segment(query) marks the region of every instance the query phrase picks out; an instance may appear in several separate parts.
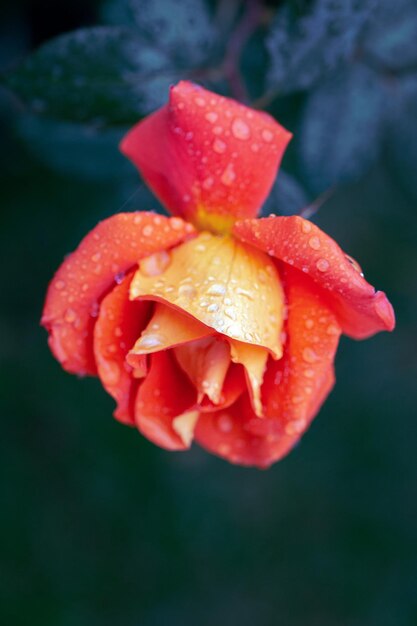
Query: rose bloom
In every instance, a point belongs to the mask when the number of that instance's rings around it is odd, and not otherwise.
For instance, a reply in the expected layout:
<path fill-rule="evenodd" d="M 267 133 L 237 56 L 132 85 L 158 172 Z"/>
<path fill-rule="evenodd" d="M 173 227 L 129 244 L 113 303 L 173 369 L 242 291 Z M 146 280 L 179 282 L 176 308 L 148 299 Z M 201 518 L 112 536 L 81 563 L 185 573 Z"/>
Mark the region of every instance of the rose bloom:
<path fill-rule="evenodd" d="M 334 384 L 334 358 L 341 332 L 357 340 L 394 327 L 394 312 L 385 295 L 366 282 L 358 265 L 328 236 L 312 223 L 298 216 L 255 218 L 273 183 L 290 134 L 270 116 L 186 82 L 181 82 L 170 90 L 169 103 L 136 125 L 121 142 L 121 151 L 134 162 L 146 182 L 174 217 L 142 212 L 117 214 L 98 224 L 59 268 L 49 287 L 41 324 L 48 330 L 50 349 L 66 371 L 80 375 L 97 375 L 116 402 L 115 418 L 134 427 L 155 444 L 170 450 L 187 450 L 194 439 L 207 450 L 237 464 L 266 468 L 289 452 L 310 424 Z"/>

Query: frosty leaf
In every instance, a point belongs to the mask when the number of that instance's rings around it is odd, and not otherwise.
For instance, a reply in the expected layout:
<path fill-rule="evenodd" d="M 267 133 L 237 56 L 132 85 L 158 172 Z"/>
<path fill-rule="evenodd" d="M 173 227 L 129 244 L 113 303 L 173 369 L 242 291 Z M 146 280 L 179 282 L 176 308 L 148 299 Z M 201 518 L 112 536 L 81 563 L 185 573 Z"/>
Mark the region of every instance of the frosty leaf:
<path fill-rule="evenodd" d="M 118 27 L 98 27 L 75 31 L 52 40 L 41 47 L 30 56 L 8 76 L 7 83 L 33 111 L 70 121 L 97 121 L 110 124 L 127 124 L 137 121 L 138 117 L 148 113 L 165 102 L 169 85 L 180 78 L 165 54 L 147 42 L 132 30 Z"/>
<path fill-rule="evenodd" d="M 359 35 L 374 7 L 375 0 L 316 0 L 308 5 L 308 10 L 300 16 L 296 16 L 293 8 L 288 3 L 279 9 L 266 41 L 270 59 L 268 78 L 269 87 L 284 93 L 308 88 L 323 76 L 352 54 Z"/>
<path fill-rule="evenodd" d="M 296 136 L 300 165 L 306 182 L 313 193 L 319 193 L 336 184 L 350 181 L 360 177 L 373 162 L 378 153 L 381 130 L 381 114 L 383 110 L 383 92 L 377 76 L 368 67 L 357 64 L 334 73 L 309 94 L 304 111 L 300 129 Z"/>
<path fill-rule="evenodd" d="M 382 64 L 391 70 L 399 70 L 417 64 L 417 3 L 413 0 L 381 0 L 374 18 L 371 22 L 364 39 L 364 48 L 366 53 L 370 53 Z"/>
<path fill-rule="evenodd" d="M 104 5 L 102 12 L 104 19 L 107 23 L 125 25 L 135 28 L 148 42 L 158 44 L 158 48 L 168 54 L 175 64 L 182 66 L 189 67 L 197 65 L 206 59 L 214 40 L 214 32 L 208 10 L 204 0 L 166 0 L 162 2 L 153 0 L 108 0 Z"/>

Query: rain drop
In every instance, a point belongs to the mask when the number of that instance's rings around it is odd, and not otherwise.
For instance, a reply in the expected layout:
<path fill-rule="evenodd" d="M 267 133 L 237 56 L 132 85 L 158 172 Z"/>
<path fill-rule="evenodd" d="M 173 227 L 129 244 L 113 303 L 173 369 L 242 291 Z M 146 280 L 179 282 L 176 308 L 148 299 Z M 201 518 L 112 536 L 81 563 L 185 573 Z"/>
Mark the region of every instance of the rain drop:
<path fill-rule="evenodd" d="M 247 123 L 243 119 L 239 118 L 235 118 L 232 124 L 232 132 L 236 139 L 245 140 L 249 138 L 250 134 L 250 129 Z"/>
<path fill-rule="evenodd" d="M 320 239 L 316 236 L 314 236 L 309 239 L 309 246 L 314 250 L 318 250 L 320 247 Z"/>
<path fill-rule="evenodd" d="M 316 264 L 317 269 L 322 272 L 326 272 L 329 268 L 329 262 L 325 259 L 321 258 L 323 259 L 319 259 Z"/>

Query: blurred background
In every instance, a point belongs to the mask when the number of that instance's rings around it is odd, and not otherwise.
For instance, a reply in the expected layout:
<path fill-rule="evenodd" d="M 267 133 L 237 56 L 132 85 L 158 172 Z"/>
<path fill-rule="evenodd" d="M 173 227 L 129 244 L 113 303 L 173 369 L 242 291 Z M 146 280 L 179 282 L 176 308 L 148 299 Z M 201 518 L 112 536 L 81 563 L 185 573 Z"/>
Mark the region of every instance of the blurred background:
<path fill-rule="evenodd" d="M 414 0 L 331 0 L 272 2 L 229 0 L 72 0 L 15 0 L 0 7 L 0 169 L 2 300 L 0 327 L 2 436 L 0 440 L 1 494 L 0 616 L 3 624 L 42 626 L 193 626 L 219 623 L 270 626 L 405 626 L 417 624 L 416 310 L 417 306 L 417 6 Z M 336 361 L 337 386 L 299 446 L 284 460 L 266 471 L 234 467 L 196 448 L 188 453 L 166 453 L 112 418 L 113 403 L 95 379 L 79 380 L 64 373 L 49 353 L 39 322 L 46 286 L 64 256 L 98 220 L 120 210 L 161 209 L 116 148 L 125 129 L 166 100 L 168 84 L 186 77 L 272 113 L 295 135 L 264 211 L 290 215 L 313 203 L 313 219 L 361 263 L 368 281 L 387 292 L 397 312 L 397 330 L 362 343 L 343 339 Z"/>

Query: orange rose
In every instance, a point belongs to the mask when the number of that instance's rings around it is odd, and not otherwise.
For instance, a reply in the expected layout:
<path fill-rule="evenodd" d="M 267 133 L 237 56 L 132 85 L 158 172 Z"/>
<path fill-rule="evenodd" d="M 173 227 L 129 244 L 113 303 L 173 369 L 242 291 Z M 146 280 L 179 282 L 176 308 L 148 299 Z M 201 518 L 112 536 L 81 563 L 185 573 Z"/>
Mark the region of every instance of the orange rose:
<path fill-rule="evenodd" d="M 168 218 L 152 213 L 118 214 L 100 223 L 62 264 L 49 287 L 41 324 L 48 329 L 50 350 L 68 372 L 97 375 L 117 403 L 115 418 L 137 427 L 150 441 L 170 450 L 186 450 L 194 440 L 212 452 L 238 464 L 267 467 L 287 453 L 304 433 L 334 384 L 334 357 L 341 332 L 359 340 L 394 327 L 394 312 L 384 293 L 378 292 L 364 280 L 359 268 L 320 228 L 298 216 L 255 218 L 268 193 L 290 136 L 272 117 L 183 81 L 171 89 L 169 103 L 133 128 L 122 141 L 121 150 L 135 163 L 150 187 L 175 217 Z"/>

